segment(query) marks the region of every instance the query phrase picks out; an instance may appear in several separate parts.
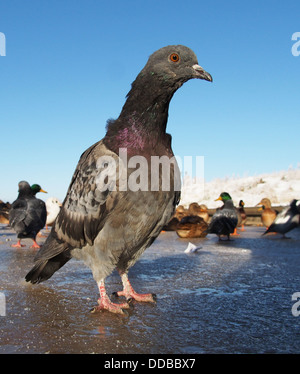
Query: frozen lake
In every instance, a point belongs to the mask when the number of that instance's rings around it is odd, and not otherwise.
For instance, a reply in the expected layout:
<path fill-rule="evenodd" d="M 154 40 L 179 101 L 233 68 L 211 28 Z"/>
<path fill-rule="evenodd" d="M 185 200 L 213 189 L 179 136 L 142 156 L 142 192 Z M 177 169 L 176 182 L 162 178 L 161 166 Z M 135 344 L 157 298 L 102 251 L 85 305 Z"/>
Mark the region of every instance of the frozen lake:
<path fill-rule="evenodd" d="M 32 285 L 25 282 L 23 278 L 32 265 L 35 250 L 29 248 L 32 242 L 24 240 L 28 247 L 20 249 L 10 248 L 11 244 L 16 242 L 16 235 L 2 224 L 0 230 L 0 295 L 6 300 L 5 315 L 0 315 L 0 353 L 106 353 L 110 354 L 141 353 L 147 354 L 206 353 L 299 353 L 300 337 L 300 318 L 292 314 L 292 306 L 297 302 L 292 300 L 292 295 L 300 290 L 300 230 L 296 229 L 289 233 L 290 239 L 285 240 L 276 235 L 262 237 L 263 227 L 249 227 L 232 241 L 219 243 L 215 234 L 203 239 L 189 239 L 192 243 L 202 247 L 198 252 L 190 254 L 183 253 L 189 240 L 178 238 L 175 232 L 162 233 L 131 270 L 128 275 L 137 292 L 152 292 L 157 294 L 157 304 L 135 303 L 126 317 L 104 312 L 93 314 L 88 312 L 97 302 L 98 290 L 89 269 L 77 260 L 71 260 L 49 280 L 39 285 Z M 108 293 L 121 289 L 121 280 L 115 271 L 106 281 Z M 40 243 L 45 239 L 37 239 Z"/>

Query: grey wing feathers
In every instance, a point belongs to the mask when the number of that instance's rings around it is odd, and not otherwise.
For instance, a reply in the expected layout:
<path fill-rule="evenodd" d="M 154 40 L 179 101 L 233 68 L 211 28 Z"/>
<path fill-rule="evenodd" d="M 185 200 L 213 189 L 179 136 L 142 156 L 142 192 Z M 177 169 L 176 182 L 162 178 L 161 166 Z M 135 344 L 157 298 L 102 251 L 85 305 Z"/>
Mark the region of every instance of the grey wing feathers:
<path fill-rule="evenodd" d="M 33 222 L 35 227 L 38 231 L 41 229 L 45 226 L 47 216 L 47 212 L 45 204 L 42 200 L 38 199 L 35 198 L 28 201 L 28 216 L 30 216 L 32 224 Z"/>
<path fill-rule="evenodd" d="M 26 275 L 26 280 L 35 283 L 43 281 L 51 277 L 53 273 L 66 263 L 71 257 L 71 250 L 75 248 L 81 248 L 88 243 L 92 244 L 95 238 L 105 223 L 105 218 L 108 213 L 107 205 L 113 207 L 114 203 L 114 199 L 110 190 L 105 189 L 101 189 L 101 176 L 106 167 L 101 162 L 105 164 L 114 161 L 118 162 L 118 156 L 106 148 L 104 144 L 100 141 L 84 152 L 81 157 L 73 176 L 72 180 L 62 207 L 48 238 L 35 257 L 35 265 L 31 271 Z"/>
<path fill-rule="evenodd" d="M 24 199 L 20 199 L 18 200 L 17 200 L 13 203 L 9 213 L 9 220 L 11 227 L 13 227 L 16 232 L 19 233 L 23 231 L 24 231 L 25 227 L 24 221 L 26 217 L 27 205 L 27 201 Z"/>
<path fill-rule="evenodd" d="M 25 237 L 28 235 L 33 237 L 45 226 L 47 214 L 45 204 L 42 200 L 34 198 L 28 199 L 17 199 L 12 205 L 10 212 L 10 224 L 14 229 L 20 236 L 18 237 Z"/>
<path fill-rule="evenodd" d="M 102 141 L 100 141 L 92 146 L 84 152 L 79 161 L 62 207 L 54 226 L 57 237 L 66 242 L 73 247 L 80 248 L 87 244 L 92 245 L 95 238 L 103 226 L 105 217 L 107 213 L 106 203 L 112 189 L 102 188 L 103 180 L 100 175 L 105 174 L 107 168 L 107 164 L 113 160 L 118 163 L 118 156 L 106 148 Z"/>

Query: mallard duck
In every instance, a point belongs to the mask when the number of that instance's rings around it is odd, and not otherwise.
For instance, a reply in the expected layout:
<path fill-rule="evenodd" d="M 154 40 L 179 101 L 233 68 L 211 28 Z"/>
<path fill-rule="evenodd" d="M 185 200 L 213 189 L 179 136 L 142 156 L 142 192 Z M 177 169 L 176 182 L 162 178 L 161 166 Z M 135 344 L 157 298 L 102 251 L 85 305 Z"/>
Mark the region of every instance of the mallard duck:
<path fill-rule="evenodd" d="M 35 197 L 38 192 L 42 192 L 46 193 L 37 183 L 31 186 L 25 181 L 21 181 L 19 184 L 19 193 L 17 199 L 13 203 L 9 213 L 9 221 L 10 225 L 17 233 L 18 240 L 17 244 L 12 245 L 12 247 L 20 248 L 25 246 L 21 244 L 21 239 L 26 238 L 30 238 L 33 240 L 33 244 L 31 248 L 40 248 L 36 241 L 36 237 L 39 231 L 45 226 L 47 213 L 45 202 Z"/>
<path fill-rule="evenodd" d="M 244 231 L 244 223 L 246 216 L 243 206 L 244 206 L 244 202 L 241 200 L 240 199 L 239 205 L 240 206 L 236 208 L 237 215 L 238 217 L 238 221 L 237 226 L 234 231 L 233 236 L 237 236 L 241 235 L 237 232 L 237 227 L 241 227 L 241 231 Z"/>
<path fill-rule="evenodd" d="M 178 220 L 179 221 L 185 216 L 189 215 L 189 211 L 186 209 L 185 209 L 183 205 L 179 205 L 176 209 L 174 217 L 176 217 Z"/>
<path fill-rule="evenodd" d="M 11 204 L 7 202 L 8 203 L 4 203 L 1 199 L 0 202 L 0 223 L 5 224 L 9 224 L 9 211 L 11 207 Z"/>
<path fill-rule="evenodd" d="M 199 204 L 195 202 L 191 203 L 190 202 L 188 209 L 189 215 L 194 215 L 194 216 L 198 215 L 198 213 L 200 210 Z"/>
<path fill-rule="evenodd" d="M 173 217 L 169 222 L 168 224 L 163 227 L 162 232 L 169 231 L 176 231 L 178 223 L 179 223 L 179 221 L 177 217 Z"/>
<path fill-rule="evenodd" d="M 294 199 L 290 204 L 290 205 L 284 208 L 276 217 L 269 227 L 265 232 L 263 235 L 267 234 L 268 233 L 273 232 L 282 234 L 283 238 L 286 238 L 285 234 L 290 231 L 299 226 L 300 214 L 300 200 L 298 200 Z"/>
<path fill-rule="evenodd" d="M 207 224 L 209 220 L 208 207 L 204 204 L 199 205 L 199 204 L 195 202 L 190 204 L 188 209 L 189 215 L 192 215 L 201 217 Z"/>
<path fill-rule="evenodd" d="M 207 231 L 208 226 L 206 222 L 201 217 L 197 216 L 186 216 L 182 218 L 182 220 L 177 224 L 176 231 L 177 235 L 182 238 L 198 238 L 205 237 L 207 234 L 206 229 Z"/>
<path fill-rule="evenodd" d="M 7 214 L 5 213 L 0 213 L 0 223 L 3 224 L 9 224 L 9 219 L 7 218 Z"/>
<path fill-rule="evenodd" d="M 215 233 L 219 238 L 219 240 L 222 240 L 221 237 L 223 235 L 227 236 L 228 240 L 230 240 L 230 234 L 234 233 L 234 229 L 236 228 L 238 222 L 238 218 L 237 214 L 236 209 L 233 204 L 231 197 L 228 192 L 222 192 L 218 199 L 214 200 L 216 201 L 221 200 L 225 204 L 219 209 L 215 212 L 208 226 L 207 233 Z"/>
<path fill-rule="evenodd" d="M 208 208 L 205 204 L 200 204 L 200 212 L 197 214 L 202 218 L 203 218 L 206 223 L 210 222 L 209 221 L 209 217 Z"/>
<path fill-rule="evenodd" d="M 266 198 L 264 198 L 255 206 L 262 206 L 257 210 L 262 210 L 261 216 L 261 220 L 264 226 L 268 228 L 272 223 L 276 217 L 277 216 L 277 212 L 272 208 L 270 199 Z"/>
<path fill-rule="evenodd" d="M 62 205 L 58 198 L 52 197 L 50 197 L 50 198 L 46 200 L 47 219 L 46 220 L 46 228 L 47 230 L 48 226 L 52 226 L 59 212 Z"/>
<path fill-rule="evenodd" d="M 184 208 L 184 206 L 183 205 L 179 205 L 176 209 L 174 216 L 173 216 L 167 224 L 163 227 L 162 232 L 169 231 L 176 231 L 178 223 L 179 223 L 181 219 L 187 215 L 188 215 L 188 210 Z"/>
<path fill-rule="evenodd" d="M 247 219 L 247 216 L 245 211 L 244 208 L 245 202 L 244 204 L 243 200 L 240 200 L 239 203 L 238 211 L 240 215 L 241 219 L 240 225 L 241 227 L 241 231 L 244 231 L 244 226 Z M 239 227 L 239 224 L 238 225 Z"/>

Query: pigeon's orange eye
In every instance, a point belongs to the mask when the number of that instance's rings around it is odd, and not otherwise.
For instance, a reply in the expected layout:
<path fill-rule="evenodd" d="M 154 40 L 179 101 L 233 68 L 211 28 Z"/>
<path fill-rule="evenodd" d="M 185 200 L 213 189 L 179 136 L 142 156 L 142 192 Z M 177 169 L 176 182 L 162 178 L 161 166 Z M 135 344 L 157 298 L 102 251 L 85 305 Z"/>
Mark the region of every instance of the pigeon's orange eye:
<path fill-rule="evenodd" d="M 171 58 L 169 59 L 173 62 L 179 62 L 180 58 L 178 54 L 176 53 L 172 53 L 169 58 Z"/>

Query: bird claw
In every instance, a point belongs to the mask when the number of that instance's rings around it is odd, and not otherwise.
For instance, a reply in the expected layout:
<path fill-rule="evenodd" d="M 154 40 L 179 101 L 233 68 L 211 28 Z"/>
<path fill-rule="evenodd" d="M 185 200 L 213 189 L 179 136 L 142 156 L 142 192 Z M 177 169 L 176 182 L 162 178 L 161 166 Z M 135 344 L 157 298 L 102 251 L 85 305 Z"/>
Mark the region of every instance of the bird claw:
<path fill-rule="evenodd" d="M 29 248 L 34 249 L 40 249 L 40 246 L 38 245 L 33 245 Z"/>
<path fill-rule="evenodd" d="M 33 239 L 33 243 L 31 247 L 29 248 L 36 249 L 40 249 L 40 247 L 36 241 L 34 240 Z"/>
<path fill-rule="evenodd" d="M 18 244 L 15 244 L 11 245 L 11 247 L 16 248 L 21 248 L 26 247 L 26 245 Z"/>
<path fill-rule="evenodd" d="M 116 304 L 118 303 L 113 303 L 108 299 L 104 299 L 106 300 L 99 299 L 98 301 L 98 305 L 94 307 L 90 310 L 90 313 L 94 313 L 106 310 L 116 314 L 126 315 L 128 314 L 126 310 L 130 308 L 130 304 L 132 300 L 130 298 L 126 303 Z"/>
<path fill-rule="evenodd" d="M 141 302 L 149 302 L 156 303 L 157 298 L 156 294 L 152 293 L 144 294 L 139 294 L 134 291 L 132 291 L 128 294 L 127 292 L 126 294 L 124 290 L 123 291 L 113 292 L 112 295 L 116 297 L 125 296 L 126 298 L 127 303 L 131 303 L 133 299 L 134 300 Z"/>
<path fill-rule="evenodd" d="M 112 292 L 112 296 L 116 298 L 120 297 L 121 296 L 126 296 L 122 293 L 124 292 Z M 128 305 L 132 304 L 132 303 L 134 299 L 131 297 L 130 297 L 126 299 L 126 301 Z"/>
<path fill-rule="evenodd" d="M 107 311 L 112 312 L 115 314 L 119 314 L 122 315 L 127 316 L 128 314 L 127 310 L 123 308 L 118 308 L 117 310 L 115 307 L 113 311 L 111 308 L 105 308 L 99 306 L 99 305 L 92 308 L 90 311 L 91 314 L 95 314 L 101 312 L 105 310 L 109 310 Z"/>

